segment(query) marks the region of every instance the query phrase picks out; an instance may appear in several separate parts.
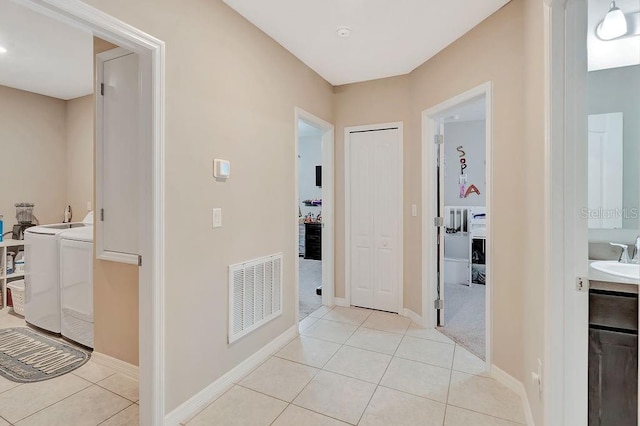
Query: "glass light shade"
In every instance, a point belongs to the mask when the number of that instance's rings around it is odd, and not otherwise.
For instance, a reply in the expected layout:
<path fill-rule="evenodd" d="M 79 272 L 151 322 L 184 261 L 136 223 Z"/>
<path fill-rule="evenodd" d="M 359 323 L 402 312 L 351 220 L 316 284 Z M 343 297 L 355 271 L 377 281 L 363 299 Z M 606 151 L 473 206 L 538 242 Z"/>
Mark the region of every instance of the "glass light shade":
<path fill-rule="evenodd" d="M 615 2 L 612 2 L 609 10 L 604 19 L 597 28 L 597 35 L 603 40 L 610 40 L 625 35 L 628 31 L 626 18 L 624 14 L 620 9 L 616 7 Z"/>

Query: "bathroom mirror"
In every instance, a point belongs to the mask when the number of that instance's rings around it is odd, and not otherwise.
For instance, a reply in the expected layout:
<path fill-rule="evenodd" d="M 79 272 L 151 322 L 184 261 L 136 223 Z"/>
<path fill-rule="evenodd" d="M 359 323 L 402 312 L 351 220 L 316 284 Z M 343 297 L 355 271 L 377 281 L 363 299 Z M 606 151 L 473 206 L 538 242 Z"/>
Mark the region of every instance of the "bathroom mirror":
<path fill-rule="evenodd" d="M 640 36 L 631 33 L 609 40 L 604 40 L 597 36 L 596 29 L 609 8 L 610 2 L 602 0 L 589 0 L 588 65 L 587 87 L 588 141 L 588 205 L 582 210 L 588 221 L 590 241 L 616 241 L 623 242 L 634 241 L 639 229 L 640 193 L 640 168 L 637 160 L 640 156 Z M 640 8 L 639 0 L 623 0 L 616 2 L 621 9 L 635 14 Z"/>

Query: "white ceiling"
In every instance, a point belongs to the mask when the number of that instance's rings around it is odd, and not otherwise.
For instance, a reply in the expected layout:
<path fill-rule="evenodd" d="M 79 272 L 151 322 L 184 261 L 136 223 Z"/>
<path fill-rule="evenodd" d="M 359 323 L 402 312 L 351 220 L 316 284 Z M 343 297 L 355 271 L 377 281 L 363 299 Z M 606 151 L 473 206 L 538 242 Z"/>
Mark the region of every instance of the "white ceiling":
<path fill-rule="evenodd" d="M 24 7 L 10 0 L 0 0 L 0 46 L 6 48 L 8 52 L 0 54 L 0 85 L 7 86 L 44 95 L 67 100 L 93 93 L 93 39 L 92 34 L 77 29 Z"/>
<path fill-rule="evenodd" d="M 333 85 L 344 84 L 406 74 L 436 54 L 506 4 L 510 0 L 321 0 L 274 0 L 266 1 L 244 0 L 223 0 L 231 7 L 283 46 Z M 347 26 L 353 29 L 349 38 L 343 38 L 336 33 L 337 27 Z"/>
<path fill-rule="evenodd" d="M 589 71 L 627 66 L 640 64 L 640 36 L 635 36 L 628 37 L 607 41 L 603 41 L 597 38 L 595 30 L 598 25 L 603 19 L 609 9 L 610 0 L 588 0 L 588 32 L 587 36 L 588 56 L 588 67 Z M 632 15 L 640 10 L 640 0 L 616 0 L 616 4 L 628 17 L 628 23 Z"/>

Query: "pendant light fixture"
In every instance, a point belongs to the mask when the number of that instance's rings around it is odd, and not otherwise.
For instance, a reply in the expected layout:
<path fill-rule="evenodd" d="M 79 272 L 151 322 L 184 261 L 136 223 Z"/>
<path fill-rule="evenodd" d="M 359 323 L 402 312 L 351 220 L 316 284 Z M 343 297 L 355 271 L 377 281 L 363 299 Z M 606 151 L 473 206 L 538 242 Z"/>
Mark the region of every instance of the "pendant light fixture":
<path fill-rule="evenodd" d="M 622 36 L 626 35 L 628 30 L 626 17 L 622 10 L 617 7 L 615 1 L 611 1 L 609 9 L 603 20 L 596 29 L 596 33 L 599 38 L 605 41 L 611 40 Z"/>

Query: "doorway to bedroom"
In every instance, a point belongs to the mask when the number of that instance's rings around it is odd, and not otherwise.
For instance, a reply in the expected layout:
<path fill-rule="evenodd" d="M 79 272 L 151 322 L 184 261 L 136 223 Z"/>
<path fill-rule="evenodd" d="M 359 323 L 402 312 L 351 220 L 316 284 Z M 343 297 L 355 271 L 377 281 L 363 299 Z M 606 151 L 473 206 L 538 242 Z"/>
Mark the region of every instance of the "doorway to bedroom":
<path fill-rule="evenodd" d="M 435 218 L 432 227 L 431 239 L 434 243 L 433 257 L 425 266 L 433 276 L 435 295 L 435 324 L 439 330 L 481 360 L 488 361 L 489 285 L 489 275 L 487 269 L 489 248 L 488 217 L 488 204 L 490 188 L 488 184 L 488 157 L 491 151 L 488 147 L 487 94 L 480 88 L 442 105 L 440 110 L 428 115 L 433 131 L 433 151 L 436 167 L 426 173 L 425 184 L 432 187 L 434 198 L 433 208 L 425 210 L 426 214 L 432 213 Z"/>
<path fill-rule="evenodd" d="M 322 208 L 322 130 L 307 121 L 300 119 L 298 123 L 298 226 L 299 300 L 299 309 L 300 319 L 303 319 L 322 306 Z"/>

